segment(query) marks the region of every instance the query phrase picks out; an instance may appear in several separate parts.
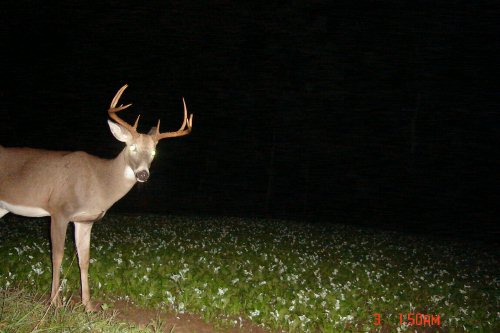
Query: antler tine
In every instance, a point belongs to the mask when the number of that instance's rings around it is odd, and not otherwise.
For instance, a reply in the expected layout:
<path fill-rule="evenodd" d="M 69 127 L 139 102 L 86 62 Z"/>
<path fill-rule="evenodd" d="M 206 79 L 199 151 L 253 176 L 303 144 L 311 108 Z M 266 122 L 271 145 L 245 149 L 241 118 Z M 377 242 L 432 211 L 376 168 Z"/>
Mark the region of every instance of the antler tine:
<path fill-rule="evenodd" d="M 139 120 L 141 115 L 139 114 L 136 119 L 135 123 L 134 123 L 133 127 L 136 131 L 138 124 Z"/>
<path fill-rule="evenodd" d="M 134 126 L 132 126 L 119 117 L 116 113 L 125 109 L 131 106 L 132 104 L 123 105 L 123 104 L 116 108 L 116 106 L 121 96 L 125 90 L 129 86 L 126 84 L 120 88 L 114 97 L 108 110 L 108 115 L 119 124 L 126 128 L 134 136 L 138 136 L 137 127 L 140 115 L 136 119 Z"/>
<path fill-rule="evenodd" d="M 158 141 L 165 138 L 177 137 L 186 135 L 190 133 L 192 129 L 193 114 L 191 114 L 188 120 L 187 113 L 187 107 L 184 98 L 182 98 L 183 102 L 184 110 L 184 117 L 183 122 L 179 130 L 174 132 L 170 132 L 160 133 L 160 120 L 158 120 L 158 124 L 156 129 L 155 140 Z M 187 130 L 186 128 L 187 125 Z"/>

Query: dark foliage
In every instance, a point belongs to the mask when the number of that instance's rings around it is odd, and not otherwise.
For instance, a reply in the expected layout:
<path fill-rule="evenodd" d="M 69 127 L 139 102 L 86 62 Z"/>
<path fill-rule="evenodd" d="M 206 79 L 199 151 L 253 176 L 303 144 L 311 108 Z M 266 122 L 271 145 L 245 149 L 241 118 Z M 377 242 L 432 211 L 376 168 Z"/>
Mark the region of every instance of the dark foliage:
<path fill-rule="evenodd" d="M 112 158 L 121 148 L 108 132 L 105 111 L 117 88 L 128 82 L 130 86 L 123 99 L 134 103 L 127 116 L 141 113 L 144 132 L 159 118 L 174 130 L 181 121 L 181 96 L 185 96 L 190 110 L 196 115 L 191 136 L 161 144 L 150 182 L 136 188 L 114 208 L 134 212 L 164 212 L 270 216 L 336 222 L 380 224 L 413 231 L 495 232 L 499 198 L 498 165 L 498 80 L 494 71 L 498 58 L 498 12 L 455 1 L 437 4 L 432 2 L 407 7 L 395 2 L 372 2 L 369 7 L 332 4 L 328 1 L 293 1 L 286 5 L 218 1 L 204 7 L 197 2 L 175 1 L 137 2 L 131 5 L 113 0 L 94 8 L 71 1 L 59 6 L 25 1 L 2 4 L 2 78 L 0 88 L 0 101 L 3 114 L 0 141 L 4 146 L 27 146 L 85 151 Z"/>

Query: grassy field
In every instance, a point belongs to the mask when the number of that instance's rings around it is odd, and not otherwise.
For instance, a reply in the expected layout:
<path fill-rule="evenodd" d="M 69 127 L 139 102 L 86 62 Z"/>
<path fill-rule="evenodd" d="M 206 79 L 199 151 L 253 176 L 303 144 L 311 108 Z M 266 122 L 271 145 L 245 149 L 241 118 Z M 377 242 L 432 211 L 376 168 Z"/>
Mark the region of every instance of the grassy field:
<path fill-rule="evenodd" d="M 147 327 L 140 329 L 136 326 L 116 320 L 116 313 L 85 313 L 83 305 L 72 305 L 68 302 L 62 307 L 46 307 L 46 297 L 34 294 L 24 290 L 14 290 L 0 291 L 1 306 L 0 315 L 0 333 L 53 333 L 70 332 L 74 333 L 83 332 L 120 333 L 150 333 L 163 332 L 157 322 L 153 322 Z"/>
<path fill-rule="evenodd" d="M 433 324 L 448 332 L 487 332 L 500 331 L 499 318 L 500 301 L 497 253 L 438 239 L 336 225 L 322 226 L 260 219 L 220 218 L 199 218 L 150 216 L 134 217 L 108 215 L 94 226 L 92 237 L 90 280 L 93 298 L 105 300 L 107 307 L 118 299 L 129 300 L 137 305 L 199 314 L 208 321 L 236 327 L 250 321 L 274 331 L 307 332 L 378 331 L 382 328 L 397 332 L 409 331 L 406 323 L 416 321 L 411 330 L 423 331 Z M 6 216 L 0 223 L 0 289 L 5 292 L 13 287 L 49 294 L 51 281 L 48 220 Z M 72 237 L 68 237 L 63 265 L 63 294 L 66 298 L 79 291 L 79 275 Z"/>

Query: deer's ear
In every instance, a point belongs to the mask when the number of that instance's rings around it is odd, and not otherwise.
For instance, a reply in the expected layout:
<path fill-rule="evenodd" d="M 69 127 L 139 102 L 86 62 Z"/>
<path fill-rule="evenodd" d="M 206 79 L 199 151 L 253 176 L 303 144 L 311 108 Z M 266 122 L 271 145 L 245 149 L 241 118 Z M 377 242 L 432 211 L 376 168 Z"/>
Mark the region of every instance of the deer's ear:
<path fill-rule="evenodd" d="M 116 139 L 122 142 L 129 143 L 132 139 L 132 134 L 126 129 L 120 125 L 109 120 L 108 119 L 108 124 L 112 133 Z"/>

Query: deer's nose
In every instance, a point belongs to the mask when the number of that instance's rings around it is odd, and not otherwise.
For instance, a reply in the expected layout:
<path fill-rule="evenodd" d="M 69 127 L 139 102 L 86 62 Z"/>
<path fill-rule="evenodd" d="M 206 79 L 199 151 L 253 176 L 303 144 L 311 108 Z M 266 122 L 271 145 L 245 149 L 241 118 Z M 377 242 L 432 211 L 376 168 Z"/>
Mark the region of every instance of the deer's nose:
<path fill-rule="evenodd" d="M 136 179 L 140 182 L 144 182 L 148 180 L 149 176 L 149 172 L 146 170 L 141 170 L 135 173 Z"/>

